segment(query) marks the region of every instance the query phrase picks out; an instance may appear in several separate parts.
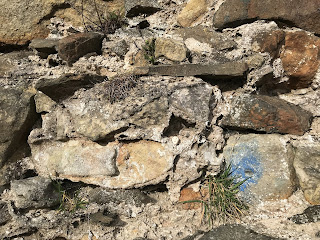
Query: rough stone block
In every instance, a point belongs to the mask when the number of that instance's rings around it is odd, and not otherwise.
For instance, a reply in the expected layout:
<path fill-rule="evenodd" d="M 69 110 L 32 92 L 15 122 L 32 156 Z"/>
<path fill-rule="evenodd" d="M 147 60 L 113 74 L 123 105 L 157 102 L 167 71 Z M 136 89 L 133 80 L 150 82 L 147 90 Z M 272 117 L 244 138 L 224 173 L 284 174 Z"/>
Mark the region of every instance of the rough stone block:
<path fill-rule="evenodd" d="M 312 142 L 306 141 L 308 142 L 294 143 L 295 149 L 294 167 L 299 181 L 299 184 L 304 193 L 305 199 L 310 203 L 314 205 L 320 204 L 320 144 Z"/>
<path fill-rule="evenodd" d="M 272 20 L 277 19 L 288 22 L 300 28 L 313 32 L 320 33 L 320 12 L 317 10 L 320 6 L 320 2 L 317 0 L 302 1 L 298 0 L 292 0 L 290 3 L 290 7 L 288 7 L 288 1 L 284 0 L 268 0 L 264 1 L 258 0 L 248 0 L 244 1 L 234 0 L 225 0 L 215 13 L 213 20 L 214 26 L 218 28 L 233 27 L 258 19 L 263 19 Z"/>
<path fill-rule="evenodd" d="M 87 32 L 89 33 L 77 33 L 64 38 L 59 41 L 58 48 L 58 53 L 61 58 L 66 61 L 69 66 L 70 66 L 80 58 L 88 53 L 97 52 L 95 53 L 99 54 L 101 53 L 102 45 L 102 41 L 104 37 L 103 34 L 91 32 Z"/>
<path fill-rule="evenodd" d="M 249 202 L 255 202 L 258 200 L 273 200 L 286 199 L 291 196 L 296 187 L 295 182 L 295 177 L 292 163 L 293 159 L 293 154 L 292 150 L 284 138 L 277 134 L 265 135 L 250 134 L 246 135 L 235 135 L 229 138 L 226 145 L 223 150 L 223 154 L 227 162 L 232 164 L 232 169 L 235 176 L 239 177 L 239 181 L 246 179 L 248 180 L 240 187 L 242 197 Z"/>
<path fill-rule="evenodd" d="M 184 27 L 188 27 L 192 25 L 193 21 L 194 22 L 206 12 L 207 8 L 207 0 L 190 0 L 180 13 L 177 20 L 180 25 Z"/>
<path fill-rule="evenodd" d="M 56 190 L 50 179 L 37 176 L 38 177 L 27 178 L 29 179 L 16 180 L 12 181 L 11 186 L 10 194 L 12 199 L 14 203 L 17 208 L 36 208 L 51 207 L 56 205 L 59 203 L 60 199 L 59 193 Z"/>
<path fill-rule="evenodd" d="M 180 62 L 178 61 L 182 61 L 187 58 L 186 57 L 187 53 L 187 49 L 183 42 L 176 41 L 176 40 L 161 38 L 157 38 L 155 42 L 155 57 L 157 58 L 163 56 L 170 60 Z"/>
<path fill-rule="evenodd" d="M 227 116 L 224 117 L 221 124 L 226 127 L 230 127 L 240 129 L 250 129 L 258 131 L 263 131 L 269 133 L 283 133 L 299 135 L 303 135 L 309 129 L 311 124 L 312 114 L 298 106 L 295 105 L 278 98 L 260 95 L 243 95 L 234 98 L 231 103 L 231 109 Z"/>

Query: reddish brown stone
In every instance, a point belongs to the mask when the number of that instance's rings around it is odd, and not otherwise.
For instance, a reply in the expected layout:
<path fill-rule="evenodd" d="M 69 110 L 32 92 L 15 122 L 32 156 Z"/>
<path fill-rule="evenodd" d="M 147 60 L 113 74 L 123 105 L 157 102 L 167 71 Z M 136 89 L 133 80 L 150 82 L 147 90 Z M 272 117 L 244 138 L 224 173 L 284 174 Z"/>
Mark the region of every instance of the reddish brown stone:
<path fill-rule="evenodd" d="M 200 200 L 201 198 L 200 192 L 196 192 L 191 188 L 185 188 L 181 190 L 180 195 L 179 202 L 181 202 L 193 200 Z M 201 207 L 201 204 L 199 203 L 183 203 L 183 207 L 182 208 L 186 210 L 195 209 L 197 209 Z"/>
<path fill-rule="evenodd" d="M 250 129 L 258 131 L 263 131 L 269 133 L 281 133 L 288 134 L 303 135 L 310 127 L 312 115 L 310 112 L 304 110 L 298 106 L 287 102 L 281 99 L 274 97 L 254 95 L 244 95 L 234 99 L 231 104 L 231 109 L 228 115 L 223 118 L 222 126 L 240 129 Z"/>
<path fill-rule="evenodd" d="M 272 58 L 276 58 L 279 52 L 279 49 L 284 42 L 285 36 L 285 34 L 283 30 L 274 30 L 276 31 L 265 32 L 258 35 L 254 40 L 255 41 L 258 43 L 260 53 L 261 52 L 268 52 L 271 56 Z"/>
<path fill-rule="evenodd" d="M 286 35 L 284 48 L 280 55 L 283 65 L 285 72 L 290 78 L 290 82 L 293 88 L 303 88 L 309 86 L 319 67 L 320 61 L 319 62 L 320 46 L 320 39 L 303 31 L 299 31 L 295 32 L 288 32 Z"/>
<path fill-rule="evenodd" d="M 75 62 L 81 57 L 88 53 L 90 53 L 95 52 L 99 54 L 101 51 L 102 45 L 103 35 L 99 33 L 95 33 L 91 32 L 92 33 L 77 33 L 62 39 L 59 42 L 58 49 L 58 53 L 60 57 L 68 63 L 68 65 L 72 65 Z"/>

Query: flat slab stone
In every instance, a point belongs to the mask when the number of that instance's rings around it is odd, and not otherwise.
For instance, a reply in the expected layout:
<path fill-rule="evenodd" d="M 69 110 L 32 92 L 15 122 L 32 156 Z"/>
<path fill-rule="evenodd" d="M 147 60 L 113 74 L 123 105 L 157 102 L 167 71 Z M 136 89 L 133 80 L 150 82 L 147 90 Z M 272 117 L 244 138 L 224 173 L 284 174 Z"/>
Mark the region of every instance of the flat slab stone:
<path fill-rule="evenodd" d="M 248 69 L 247 63 L 243 62 L 228 62 L 224 63 L 208 65 L 196 64 L 164 65 L 158 65 L 146 67 L 137 67 L 137 70 L 140 70 L 142 74 L 151 75 L 177 76 L 205 76 L 228 77 L 240 77 L 244 75 Z"/>

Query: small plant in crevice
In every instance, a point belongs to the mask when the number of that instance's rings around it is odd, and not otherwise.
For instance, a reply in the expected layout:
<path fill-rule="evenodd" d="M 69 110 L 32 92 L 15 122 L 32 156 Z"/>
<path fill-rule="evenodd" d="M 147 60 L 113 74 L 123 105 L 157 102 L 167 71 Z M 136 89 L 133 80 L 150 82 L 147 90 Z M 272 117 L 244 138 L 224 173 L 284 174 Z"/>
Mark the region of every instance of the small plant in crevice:
<path fill-rule="evenodd" d="M 88 203 L 88 202 L 83 200 L 79 195 L 79 191 L 75 191 L 72 195 L 68 194 L 66 190 L 63 188 L 62 183 L 60 180 L 52 180 L 52 183 L 56 191 L 58 192 L 59 196 L 59 207 L 56 209 L 60 211 L 75 213 L 73 212 L 77 211 L 77 210 L 85 208 Z"/>
<path fill-rule="evenodd" d="M 201 203 L 202 207 L 202 220 L 208 223 L 209 227 L 212 228 L 215 221 L 224 223 L 228 220 L 233 219 L 240 219 L 242 215 L 244 215 L 248 207 L 245 203 L 240 200 L 238 196 L 239 188 L 247 179 L 237 182 L 237 177 L 232 175 L 231 164 L 224 168 L 217 176 L 208 175 L 205 179 L 202 185 L 201 192 L 201 199 L 189 200 L 181 203 Z"/>
<path fill-rule="evenodd" d="M 116 30 L 120 28 L 126 24 L 123 13 L 119 10 L 120 11 L 103 11 L 103 7 L 98 4 L 96 0 L 80 0 L 80 4 L 78 0 L 69 0 L 68 2 L 70 6 L 80 14 L 82 19 L 82 23 L 84 27 L 87 32 L 94 31 L 100 32 L 106 34 L 113 34 Z"/>
<path fill-rule="evenodd" d="M 123 100 L 127 97 L 129 96 L 129 94 L 130 90 L 136 86 L 138 77 L 135 75 L 126 75 L 122 76 L 119 76 L 107 82 L 106 83 L 105 96 L 110 103 L 112 104 L 115 102 Z"/>
<path fill-rule="evenodd" d="M 156 61 L 155 54 L 155 38 L 151 38 L 153 39 L 146 40 L 144 45 L 142 47 L 144 54 L 145 59 L 150 63 L 153 65 L 155 65 Z"/>

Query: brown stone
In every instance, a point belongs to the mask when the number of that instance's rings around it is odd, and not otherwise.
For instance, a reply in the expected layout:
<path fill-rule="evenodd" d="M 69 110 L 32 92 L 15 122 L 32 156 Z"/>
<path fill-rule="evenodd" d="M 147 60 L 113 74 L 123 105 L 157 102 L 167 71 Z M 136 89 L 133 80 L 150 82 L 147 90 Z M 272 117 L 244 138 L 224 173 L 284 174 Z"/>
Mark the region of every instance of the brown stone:
<path fill-rule="evenodd" d="M 285 34 L 283 30 L 273 30 L 275 31 L 265 32 L 264 32 L 255 37 L 255 40 L 254 38 L 253 42 L 257 42 L 258 46 L 258 48 L 257 50 L 261 52 L 267 52 L 272 56 L 270 57 L 275 58 L 278 56 L 279 50 L 279 49 L 284 42 Z"/>
<path fill-rule="evenodd" d="M 243 95 L 233 99 L 231 105 L 231 109 L 228 115 L 223 118 L 222 126 L 240 129 L 250 129 L 258 131 L 263 131 L 269 133 L 283 133 L 299 135 L 303 135 L 310 127 L 312 115 L 310 112 L 304 110 L 298 106 L 287 102 L 278 98 L 260 95 Z"/>
<path fill-rule="evenodd" d="M 180 25 L 184 27 L 186 27 L 190 26 L 200 17 L 206 12 L 207 8 L 207 1 L 205 0 L 190 0 L 185 7 L 180 13 L 177 20 Z"/>
<path fill-rule="evenodd" d="M 187 203 L 183 203 L 184 202 L 186 201 L 199 200 L 201 199 L 201 195 L 200 192 L 196 192 L 191 188 L 185 188 L 181 190 L 180 195 L 179 202 L 180 202 L 184 204 L 182 206 L 183 209 L 188 210 L 193 209 L 197 209 L 201 207 L 201 203 L 193 202 Z"/>
<path fill-rule="evenodd" d="M 7 44 L 12 45 L 26 45 L 31 39 L 40 38 L 42 39 L 47 37 L 49 33 L 49 29 L 47 27 L 50 23 L 50 18 L 55 17 L 59 17 L 71 23 L 75 26 L 82 26 L 84 22 L 80 13 L 71 7 L 81 10 L 81 2 L 84 2 L 84 8 L 86 13 L 86 17 L 90 18 L 90 21 L 98 22 L 97 15 L 94 9 L 94 4 L 90 1 L 77 1 L 55 0 L 35 0 L 24 2 L 26 1 L 6 1 L 2 0 L 0 3 L 0 22 L 2 23 L 0 27 L 0 47 Z M 96 0 L 97 3 L 100 9 L 106 9 L 111 12 L 114 11 L 123 11 L 124 7 L 124 0 L 116 0 L 110 1 Z M 86 21 L 87 25 L 92 23 Z M 72 2 L 72 7 L 68 2 Z"/>
<path fill-rule="evenodd" d="M 157 38 L 155 42 L 155 58 L 157 58 L 163 56 L 170 60 L 178 62 L 183 60 L 186 59 L 187 51 L 187 49 L 183 42 L 178 41 L 170 39 L 161 38 Z"/>
<path fill-rule="evenodd" d="M 234 0 L 225 0 L 214 15 L 214 21 L 213 19 L 214 26 L 218 28 L 233 27 L 258 19 L 277 20 L 289 23 L 303 29 L 320 34 L 320 11 L 318 10 L 320 7 L 320 0 L 314 0 L 303 1 L 299 0 L 290 0 L 290 7 L 287 0 L 267 0 L 263 1 L 259 0 L 248 0 L 244 1 Z"/>
<path fill-rule="evenodd" d="M 74 34 L 60 40 L 59 42 L 58 49 L 58 53 L 61 58 L 67 62 L 69 66 L 73 64 L 75 62 L 81 57 L 89 53 L 95 52 L 99 54 L 101 53 L 102 43 L 102 41 L 104 37 L 103 34 L 90 32 L 91 33 L 80 33 Z"/>
<path fill-rule="evenodd" d="M 286 35 L 284 48 L 280 55 L 283 65 L 285 72 L 290 78 L 290 83 L 293 88 L 301 88 L 308 87 L 312 82 L 312 80 L 316 73 L 319 67 L 320 63 L 319 59 L 320 51 L 320 39 L 314 36 L 310 35 L 306 32 L 302 31 L 295 32 L 288 32 Z"/>

